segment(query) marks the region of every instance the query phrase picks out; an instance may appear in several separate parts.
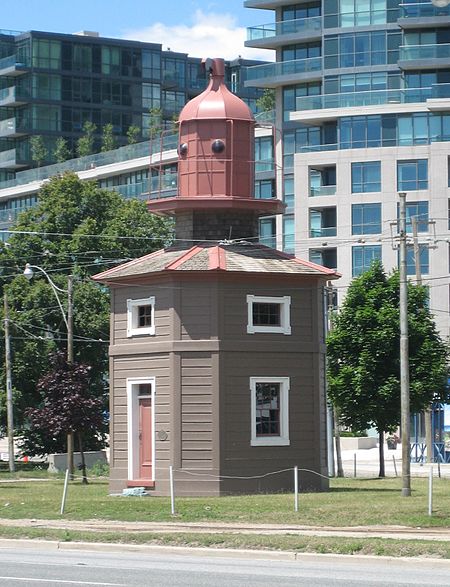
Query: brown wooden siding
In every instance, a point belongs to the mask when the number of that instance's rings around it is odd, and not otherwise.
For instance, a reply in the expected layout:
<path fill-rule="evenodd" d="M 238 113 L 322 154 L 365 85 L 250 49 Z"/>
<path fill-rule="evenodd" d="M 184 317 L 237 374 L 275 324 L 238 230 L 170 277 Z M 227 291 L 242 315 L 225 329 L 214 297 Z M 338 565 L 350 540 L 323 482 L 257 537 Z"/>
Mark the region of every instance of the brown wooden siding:
<path fill-rule="evenodd" d="M 114 326 L 112 339 L 115 344 L 133 344 L 136 340 L 142 342 L 148 340 L 153 340 L 157 337 L 159 341 L 171 338 L 171 321 L 172 289 L 171 284 L 163 284 L 143 286 L 130 288 L 117 288 L 112 291 L 113 301 L 113 310 L 115 314 Z M 151 296 L 155 296 L 155 327 L 156 336 L 149 336 L 147 335 L 141 336 L 127 337 L 127 299 L 139 299 Z"/>
<path fill-rule="evenodd" d="M 182 383 L 181 408 L 182 450 L 181 459 L 183 468 L 187 469 L 208 468 L 212 466 L 213 455 L 212 444 L 213 419 L 212 398 L 213 375 L 212 358 L 210 353 L 183 353 L 181 357 L 181 377 Z"/>
<path fill-rule="evenodd" d="M 138 377 L 155 377 L 156 384 L 155 407 L 155 431 L 156 443 L 155 447 L 156 467 L 167 467 L 169 459 L 167 454 L 170 446 L 170 378 L 169 355 L 148 355 L 116 358 L 113 361 L 113 375 L 114 387 L 112 416 L 114 433 L 114 439 L 111 449 L 114 467 L 121 470 L 121 476 L 126 475 L 128 463 L 127 416 L 127 379 Z M 168 439 L 164 441 L 157 440 L 157 432 L 162 429 L 168 433 Z M 126 487 L 126 477 L 122 485 Z"/>

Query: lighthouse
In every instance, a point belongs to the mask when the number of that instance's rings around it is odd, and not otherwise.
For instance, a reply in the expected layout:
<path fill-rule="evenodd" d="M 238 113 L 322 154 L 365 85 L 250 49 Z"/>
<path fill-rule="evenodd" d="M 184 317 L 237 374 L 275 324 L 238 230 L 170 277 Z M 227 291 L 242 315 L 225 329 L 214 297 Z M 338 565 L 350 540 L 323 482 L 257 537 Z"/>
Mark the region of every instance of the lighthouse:
<path fill-rule="evenodd" d="M 174 197 L 149 200 L 148 212 L 171 216 L 176 224 L 174 245 L 99 274 L 93 279 L 109 285 L 112 297 L 110 358 L 111 466 L 110 489 L 112 494 L 137 485 L 160 496 L 169 494 L 169 469 L 175 478 L 178 495 L 216 495 L 262 491 L 289 491 L 294 487 L 294 467 L 305 469 L 300 478 L 300 489 L 327 489 L 324 311 L 324 288 L 328 280 L 339 277 L 335 271 L 258 244 L 258 218 L 278 214 L 285 208 L 280 199 L 259 200 L 254 197 L 254 118 L 247 105 L 225 87 L 223 59 L 207 59 L 204 64 L 210 76 L 207 89 L 187 104 L 180 113 L 178 149 L 178 193 Z"/>

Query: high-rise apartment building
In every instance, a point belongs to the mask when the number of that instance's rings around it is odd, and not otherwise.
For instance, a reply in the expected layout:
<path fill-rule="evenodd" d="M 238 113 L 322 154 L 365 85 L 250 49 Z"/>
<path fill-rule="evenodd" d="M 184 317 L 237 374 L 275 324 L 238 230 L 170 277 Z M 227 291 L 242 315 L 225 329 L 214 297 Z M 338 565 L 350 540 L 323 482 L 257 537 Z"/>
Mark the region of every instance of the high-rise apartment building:
<path fill-rule="evenodd" d="M 387 270 L 397 266 L 398 253 L 396 245 L 399 192 L 407 192 L 407 227 L 412 236 L 412 218 L 416 216 L 421 273 L 430 290 L 430 305 L 442 334 L 449 335 L 450 73 L 450 8 L 435 6 L 431 1 L 361 0 L 245 0 L 245 7 L 272 10 L 272 23 L 249 28 L 247 46 L 273 49 L 276 53 L 276 62 L 250 67 L 247 72 L 247 86 L 274 88 L 276 92 L 278 149 L 283 161 L 277 181 L 287 207 L 282 223 L 278 227 L 285 250 L 338 270 L 344 275 L 338 287 L 343 294 L 351 278 L 368 268 L 372 259 L 381 259 Z M 412 237 L 408 249 L 408 273 L 413 276 L 416 270 Z"/>
<path fill-rule="evenodd" d="M 0 181 L 11 179 L 17 170 L 25 169 L 33 165 L 30 149 L 30 137 L 42 135 L 48 155 L 40 164 L 44 165 L 54 162 L 53 154 L 57 137 L 63 136 L 74 155 L 77 140 L 83 133 L 83 126 L 86 121 L 93 122 L 97 128 L 95 143 L 98 151 L 103 127 L 111 123 L 117 146 L 126 145 L 128 129 L 133 125 L 139 129 L 138 140 L 148 138 L 150 129 L 154 124 L 155 113 L 160 111 L 165 125 L 170 125 L 186 102 L 206 88 L 206 77 L 200 66 L 202 59 L 163 49 L 160 44 L 104 38 L 93 32 L 87 31 L 74 35 L 33 31 L 22 33 L 0 30 Z M 253 108 L 261 92 L 258 88 L 244 88 L 244 65 L 255 63 L 239 58 L 226 63 L 226 76 L 229 87 Z"/>

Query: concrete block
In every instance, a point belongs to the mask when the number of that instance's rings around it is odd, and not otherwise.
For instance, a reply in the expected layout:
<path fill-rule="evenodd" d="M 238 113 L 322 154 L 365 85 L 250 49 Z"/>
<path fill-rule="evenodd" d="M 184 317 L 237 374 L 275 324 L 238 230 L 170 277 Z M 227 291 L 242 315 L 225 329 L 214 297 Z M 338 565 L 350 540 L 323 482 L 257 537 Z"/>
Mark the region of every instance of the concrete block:
<path fill-rule="evenodd" d="M 67 465 L 67 453 L 62 453 L 58 454 L 48 454 L 48 471 L 54 473 L 66 471 Z M 104 451 L 86 451 L 84 455 L 87 468 L 91 467 L 96 463 L 107 463 L 106 452 Z M 74 463 L 75 471 L 81 467 L 81 457 L 79 452 L 74 452 Z"/>

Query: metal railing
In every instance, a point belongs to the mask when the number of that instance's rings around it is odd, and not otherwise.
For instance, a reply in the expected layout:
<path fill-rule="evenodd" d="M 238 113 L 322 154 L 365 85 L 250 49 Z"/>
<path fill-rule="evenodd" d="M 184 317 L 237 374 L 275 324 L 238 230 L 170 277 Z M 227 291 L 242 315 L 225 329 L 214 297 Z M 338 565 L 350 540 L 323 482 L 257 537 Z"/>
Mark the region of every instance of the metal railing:
<path fill-rule="evenodd" d="M 336 185 L 324 185 L 322 186 L 311 186 L 310 189 L 310 194 L 308 195 L 312 196 L 310 197 L 336 195 Z"/>
<path fill-rule="evenodd" d="M 404 45 L 399 47 L 399 61 L 437 59 L 450 59 L 450 46 L 449 42 L 444 44 L 409 45 Z"/>
<path fill-rule="evenodd" d="M 321 16 L 291 20 L 275 22 L 251 27 L 247 27 L 247 40 L 251 41 L 275 37 L 281 35 L 314 32 L 320 32 L 322 29 L 322 16 Z"/>
<path fill-rule="evenodd" d="M 310 236 L 311 238 L 322 237 L 333 237 L 337 235 L 337 228 L 335 225 L 334 227 L 312 228 L 310 228 Z"/>
<path fill-rule="evenodd" d="M 450 16 L 450 6 L 442 7 L 438 7 L 434 5 L 430 2 L 416 3 L 404 3 L 399 5 L 400 13 L 400 18 L 418 18 L 427 17 L 446 16 Z"/>
<path fill-rule="evenodd" d="M 384 90 L 377 90 L 354 92 L 348 92 L 336 94 L 326 94 L 306 96 L 301 96 L 296 99 L 296 105 L 297 111 L 333 108 L 355 107 L 395 103 L 412 103 L 423 102 L 427 99 L 433 97 L 433 89 L 431 88 L 416 88 Z"/>
<path fill-rule="evenodd" d="M 285 75 L 292 75 L 302 73 L 317 72 L 322 70 L 322 57 L 314 57 L 312 58 L 300 59 L 261 65 L 247 67 L 247 81 L 253 81 L 268 78 L 277 77 Z"/>

